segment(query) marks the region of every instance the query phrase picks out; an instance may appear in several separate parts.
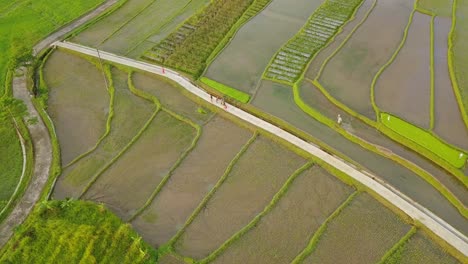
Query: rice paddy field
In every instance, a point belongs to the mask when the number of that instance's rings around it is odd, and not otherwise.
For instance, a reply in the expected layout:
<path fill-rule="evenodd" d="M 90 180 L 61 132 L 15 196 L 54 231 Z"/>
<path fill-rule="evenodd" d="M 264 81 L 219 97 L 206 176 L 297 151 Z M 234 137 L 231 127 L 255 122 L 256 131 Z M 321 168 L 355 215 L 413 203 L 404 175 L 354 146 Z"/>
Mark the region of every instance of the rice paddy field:
<path fill-rule="evenodd" d="M 290 145 L 198 99 L 170 80 L 57 48 L 46 57 L 37 74 L 47 89 L 47 111 L 54 125 L 60 149 L 60 172 L 48 200 L 39 202 L 28 220 L 17 228 L 13 237 L 0 252 L 0 263 L 61 263 L 263 263 L 465 263 L 467 259 L 416 224 L 396 208 L 390 207 L 375 195 Z M 282 121 L 281 126 L 300 132 L 304 138 L 372 173 L 444 220 L 464 235 L 468 235 L 466 177 L 468 153 L 468 128 L 466 119 L 464 55 L 465 15 L 468 8 L 466 1 L 410 0 L 379 1 L 375 0 L 218 0 L 129 0 L 119 2 L 115 9 L 74 32 L 67 40 L 95 48 L 174 69 L 197 83 L 227 96 L 227 100 L 267 118 Z M 5 175 L 0 162 L 0 179 L 8 179 L 0 187 L 0 211 L 20 170 L 10 170 Z M 0 19 L 16 6 L 0 0 Z M 21 155 L 19 145 L 10 144 L 5 148 L 0 143 L 0 152 L 4 149 L 13 155 Z M 391 137 L 384 131 L 392 131 L 405 139 Z M 419 150 L 431 152 L 441 160 L 433 159 Z M 59 23 L 66 22 L 50 14 Z M 48 16 L 50 11 L 38 9 Z M 339 115 L 342 124 L 335 124 Z M 14 133 L 4 134 L 13 139 Z"/>

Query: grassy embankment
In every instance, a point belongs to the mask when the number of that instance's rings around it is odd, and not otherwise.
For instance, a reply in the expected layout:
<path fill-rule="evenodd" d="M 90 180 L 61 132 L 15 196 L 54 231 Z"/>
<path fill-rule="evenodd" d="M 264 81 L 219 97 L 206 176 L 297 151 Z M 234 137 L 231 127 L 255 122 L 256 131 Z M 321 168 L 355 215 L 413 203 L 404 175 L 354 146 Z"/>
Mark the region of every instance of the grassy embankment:
<path fill-rule="evenodd" d="M 17 228 L 13 237 L 7 244 L 1 253 L 0 262 L 5 263 L 52 263 L 56 262 L 69 263 L 157 263 L 157 252 L 144 242 L 132 229 L 129 225 L 124 223 L 102 205 L 98 205 L 88 202 L 68 200 L 66 201 L 50 201 L 39 204 L 27 220 Z"/>

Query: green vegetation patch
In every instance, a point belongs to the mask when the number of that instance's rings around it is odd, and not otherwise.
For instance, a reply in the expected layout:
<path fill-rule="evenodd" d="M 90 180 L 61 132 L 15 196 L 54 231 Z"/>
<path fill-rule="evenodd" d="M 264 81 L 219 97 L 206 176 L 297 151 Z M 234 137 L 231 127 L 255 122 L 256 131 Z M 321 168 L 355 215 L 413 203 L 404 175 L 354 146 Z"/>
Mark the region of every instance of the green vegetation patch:
<path fill-rule="evenodd" d="M 144 54 L 144 58 L 149 60 L 154 61 L 185 72 L 198 77 L 205 69 L 207 60 L 235 23 L 253 2 L 253 0 L 220 0 L 218 1 L 213 1 L 199 13 L 195 15 L 185 22 L 180 28 L 170 35 L 156 46 Z"/>
<path fill-rule="evenodd" d="M 48 201 L 38 205 L 25 223 L 18 227 L 13 236 L 7 244 L 3 253 L 0 257 L 0 263 L 156 263 L 156 252 L 141 239 L 132 229 L 129 224 L 125 224 L 103 206 L 88 202 L 69 200 L 65 201 Z"/>
<path fill-rule="evenodd" d="M 21 176 L 23 161 L 22 151 L 18 135 L 12 122 L 0 122 L 0 155 L 0 177 L 1 181 L 0 188 L 0 200 L 8 201 L 13 193 L 18 183 Z M 0 203 L 0 210 L 7 204 Z"/>
<path fill-rule="evenodd" d="M 321 5 L 312 15 L 302 29 L 285 45 L 277 53 L 264 73 L 264 78 L 286 82 L 292 84 L 299 79 L 309 62 L 315 55 L 321 49 L 340 31 L 342 27 L 350 18 L 354 13 L 357 7 L 361 4 L 363 0 L 328 0 Z"/>
<path fill-rule="evenodd" d="M 454 148 L 444 143 L 434 136 L 428 132 L 405 121 L 399 118 L 394 116 L 387 113 L 381 113 L 381 121 L 383 124 L 399 134 L 427 149 L 451 164 L 452 165 L 457 168 L 461 168 L 465 165 L 468 158 L 468 154 Z"/>
<path fill-rule="evenodd" d="M 250 95 L 241 91 L 218 82 L 208 78 L 204 77 L 203 77 L 199 80 L 205 84 L 228 96 L 239 101 L 244 103 L 248 103 L 250 99 Z"/>

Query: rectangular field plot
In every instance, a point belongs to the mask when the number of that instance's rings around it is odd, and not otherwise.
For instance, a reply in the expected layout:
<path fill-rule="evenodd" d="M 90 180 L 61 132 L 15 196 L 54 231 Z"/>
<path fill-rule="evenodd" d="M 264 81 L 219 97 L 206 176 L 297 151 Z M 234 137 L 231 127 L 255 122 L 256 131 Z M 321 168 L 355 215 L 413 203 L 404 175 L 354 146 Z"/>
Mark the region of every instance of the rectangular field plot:
<path fill-rule="evenodd" d="M 197 76 L 201 74 L 205 67 L 206 61 L 213 51 L 236 22 L 252 3 L 254 0 L 232 0 L 226 1 L 221 0 L 219 1 L 213 1 L 199 13 L 194 16 L 187 21 L 175 32 L 170 35 L 155 47 L 143 55 L 146 59 L 157 62 L 193 75 Z"/>
<path fill-rule="evenodd" d="M 158 0 L 147 6 L 147 7 L 134 18 L 106 39 L 99 48 L 114 53 L 125 54 L 148 37 L 154 32 L 162 27 L 180 13 L 191 0 Z"/>
<path fill-rule="evenodd" d="M 394 214 L 365 192 L 357 196 L 337 217 L 330 222 L 326 230 L 321 236 L 316 247 L 310 256 L 305 259 L 304 263 L 316 263 L 325 264 L 346 263 L 350 264 L 357 263 L 377 263 L 387 251 L 405 235 L 409 231 L 410 226 L 404 223 Z"/>
<path fill-rule="evenodd" d="M 464 149 L 468 151 L 468 128 L 466 127 L 461 114 L 461 110 L 455 96 L 450 77 L 447 54 L 448 48 L 448 38 L 451 27 L 451 20 L 448 18 L 442 18 L 436 17 L 434 27 L 434 83 L 434 130 L 439 136 L 449 143 Z"/>
<path fill-rule="evenodd" d="M 394 61 L 384 71 L 380 76 L 375 87 L 375 101 L 378 107 L 383 111 L 392 113 L 422 128 L 426 129 L 430 129 L 431 83 L 431 74 L 430 70 L 431 64 L 431 17 L 427 15 L 415 12 L 406 40 L 403 47 L 398 53 Z"/>
<path fill-rule="evenodd" d="M 20 180 L 22 174 L 23 160 L 23 155 L 20 140 L 12 123 L 8 122 L 2 125 L 0 133 L 0 153 L 3 155 L 0 155 L 0 177 L 1 181 L 0 188 L 0 211 L 4 208 L 13 194 Z"/>
<path fill-rule="evenodd" d="M 144 238 L 148 242 L 153 246 L 158 247 L 171 239 L 182 226 L 203 199 L 221 177 L 232 160 L 235 156 L 246 143 L 253 134 L 220 117 L 216 117 L 203 127 L 201 136 L 195 148 L 175 171 L 160 193 L 155 198 L 150 206 L 137 218 L 131 223 L 134 227 Z"/>
<path fill-rule="evenodd" d="M 114 158 L 124 149 L 143 127 L 155 110 L 155 105 L 145 100 L 135 96 L 131 93 L 127 86 L 127 74 L 123 72 L 113 69 L 112 73 L 115 90 L 115 95 L 113 107 L 113 115 L 110 133 L 106 136 L 95 150 L 70 166 L 64 169 L 57 183 L 54 193 L 54 198 L 58 199 L 62 199 L 66 197 L 78 197 L 91 179 L 98 173 Z"/>
<path fill-rule="evenodd" d="M 305 23 L 314 10 L 324 1 L 320 0 L 299 0 L 295 1 L 285 0 L 273 0 L 264 10 L 254 17 L 239 30 L 229 44 L 219 55 L 209 67 L 206 73 L 206 77 L 234 88 L 249 93 L 254 92 L 258 82 L 269 62 L 274 55 L 288 39 L 290 39 Z"/>
<path fill-rule="evenodd" d="M 268 214 L 251 230 L 227 248 L 225 252 L 214 261 L 214 263 L 289 263 L 305 248 L 313 234 L 320 226 L 352 192 L 352 188 L 345 185 L 337 179 L 319 167 L 315 166 L 299 175 L 294 181 L 285 194 Z"/>
<path fill-rule="evenodd" d="M 47 110 L 54 123 L 60 146 L 61 157 L 62 165 L 65 166 L 79 155 L 89 150 L 97 143 L 99 139 L 106 131 L 106 121 L 109 111 L 109 97 L 101 70 L 90 62 L 78 56 L 59 50 L 51 54 L 45 65 L 43 74 L 49 93 Z"/>
<path fill-rule="evenodd" d="M 391 264 L 395 263 L 404 264 L 418 264 L 422 263 L 427 264 L 441 264 L 439 263 L 448 264 L 454 264 L 461 263 L 454 258 L 446 252 L 439 246 L 433 241 L 428 238 L 422 231 L 419 231 L 411 237 L 406 243 L 391 255 L 382 262 L 382 264 Z"/>
<path fill-rule="evenodd" d="M 319 50 L 321 50 L 351 17 L 358 6 L 364 0 L 327 0 L 315 11 L 308 21 L 303 27 L 286 45 L 282 47 L 272 60 L 265 72 L 264 78 L 286 82 L 292 84 L 296 82 L 302 74 L 306 66 Z"/>
<path fill-rule="evenodd" d="M 194 128 L 187 124 L 174 118 L 164 111 L 160 111 L 139 139 L 108 169 L 97 180 L 83 197 L 85 199 L 104 203 L 122 219 L 128 219 L 146 202 L 158 185 L 178 159 L 191 144 L 195 136 L 196 132 Z"/>
<path fill-rule="evenodd" d="M 203 114 L 199 110 L 200 106 L 182 94 L 182 88 L 166 79 L 163 79 L 154 75 L 144 74 L 136 72 L 132 74 L 132 81 L 135 87 L 152 95 L 158 98 L 161 104 L 172 111 L 184 116 L 199 124 L 205 123 L 212 115 L 207 109 Z"/>
<path fill-rule="evenodd" d="M 125 4 L 121 7 L 93 24 L 82 32 L 72 38 L 72 42 L 80 43 L 81 44 L 87 46 L 97 47 L 105 41 L 107 37 L 108 37 L 131 21 L 135 17 L 146 8 L 157 0 L 127 0 Z"/>
<path fill-rule="evenodd" d="M 393 1 L 378 1 L 376 6 L 366 20 L 344 45 L 328 63 L 324 68 L 323 72 L 319 80 L 332 96 L 352 109 L 365 116 L 372 119 L 376 118 L 371 102 L 371 87 L 372 81 L 375 75 L 384 64 L 388 61 L 399 45 L 403 37 L 404 31 L 413 8 L 413 2 L 405 0 L 397 0 Z M 309 76 L 313 79 L 316 76 Z"/>
<path fill-rule="evenodd" d="M 233 234 L 251 221 L 256 215 L 260 213 L 278 191 L 292 173 L 305 163 L 304 159 L 281 146 L 263 137 L 259 137 L 254 142 L 236 163 L 225 181 L 208 202 L 205 207 L 175 243 L 174 248 L 180 254 L 198 259 L 205 257 L 211 252 L 215 250 L 226 240 L 230 238 Z"/>
<path fill-rule="evenodd" d="M 450 17 L 452 14 L 452 5 L 454 0 L 448 0 L 444 1 L 438 0 L 418 0 L 417 3 L 417 8 L 426 11 L 428 11 L 434 14 L 438 17 Z"/>

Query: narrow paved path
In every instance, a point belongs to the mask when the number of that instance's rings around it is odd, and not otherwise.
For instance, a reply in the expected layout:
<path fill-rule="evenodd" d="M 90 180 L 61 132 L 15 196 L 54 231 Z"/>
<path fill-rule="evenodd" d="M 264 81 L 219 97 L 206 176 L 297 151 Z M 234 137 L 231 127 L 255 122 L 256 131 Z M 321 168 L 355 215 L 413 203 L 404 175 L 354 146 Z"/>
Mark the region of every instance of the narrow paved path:
<path fill-rule="evenodd" d="M 339 170 L 343 172 L 372 190 L 414 219 L 420 222 L 441 238 L 468 257 L 468 238 L 443 220 L 431 212 L 370 173 L 363 171 L 357 169 L 340 159 L 327 153 L 316 146 L 305 141 L 282 129 L 234 106 L 227 103 L 226 111 L 238 117 L 287 141 L 322 160 Z M 172 70 L 162 68 L 162 67 L 139 61 L 102 51 L 76 44 L 67 42 L 58 42 L 53 45 L 96 57 L 100 56 L 101 59 L 131 67 L 166 77 L 176 82 L 190 92 L 209 103 L 213 104 L 220 108 L 225 109 L 220 104 L 211 101 L 211 95 L 193 84 L 187 79 Z"/>
<path fill-rule="evenodd" d="M 32 103 L 30 94 L 27 88 L 25 72 L 20 76 L 18 76 L 13 79 L 13 96 L 24 101 L 27 107 L 31 118 L 37 118 L 38 122 L 35 124 L 27 124 L 34 148 L 34 165 L 32 178 L 24 194 L 20 199 L 11 213 L 0 226 L 0 249 L 6 243 L 12 234 L 14 227 L 22 223 L 26 218 L 40 197 L 42 190 L 48 179 L 52 158 L 52 147 L 49 132 L 36 109 Z"/>
<path fill-rule="evenodd" d="M 43 50 L 48 47 L 53 43 L 72 31 L 81 26 L 90 20 L 98 16 L 107 10 L 120 0 L 108 0 L 98 7 L 87 14 L 81 17 L 67 25 L 66 25 L 50 35 L 35 45 L 33 49 L 33 55 L 35 56 Z"/>

